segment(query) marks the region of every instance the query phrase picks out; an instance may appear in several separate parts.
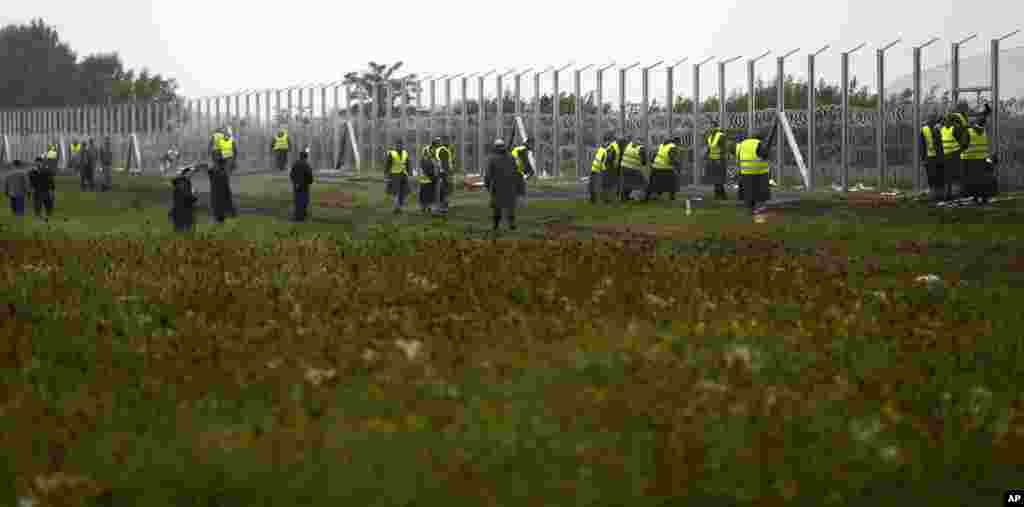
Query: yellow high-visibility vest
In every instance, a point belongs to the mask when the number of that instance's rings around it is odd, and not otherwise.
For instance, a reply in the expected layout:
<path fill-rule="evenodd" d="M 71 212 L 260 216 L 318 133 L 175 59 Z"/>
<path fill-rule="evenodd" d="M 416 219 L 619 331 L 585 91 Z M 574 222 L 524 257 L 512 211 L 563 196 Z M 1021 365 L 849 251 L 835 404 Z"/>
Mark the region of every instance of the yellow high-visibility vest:
<path fill-rule="evenodd" d="M 289 141 L 287 132 L 286 132 L 279 136 L 275 136 L 273 147 L 273 151 L 285 151 L 289 149 Z"/>
<path fill-rule="evenodd" d="M 448 155 L 449 167 L 451 167 L 451 151 L 447 147 L 443 145 L 435 149 L 433 154 L 436 161 L 440 161 L 441 159 L 440 155 L 443 151 Z M 440 165 L 439 168 L 440 170 Z"/>
<path fill-rule="evenodd" d="M 714 131 L 708 135 L 706 142 L 709 148 L 709 159 L 714 160 L 718 160 L 722 158 L 722 151 L 720 141 L 723 135 L 721 131 Z"/>
<path fill-rule="evenodd" d="M 617 142 L 609 143 L 608 150 L 611 154 L 609 162 L 611 162 L 613 166 L 617 166 L 621 161 L 620 154 L 620 148 Z"/>
<path fill-rule="evenodd" d="M 990 141 L 988 135 L 984 130 L 977 128 L 968 129 L 970 142 L 968 146 L 965 150 L 961 152 L 961 159 L 966 160 L 985 160 L 990 154 Z"/>
<path fill-rule="evenodd" d="M 960 150 L 960 146 L 958 141 L 955 136 L 955 127 L 942 127 L 940 131 L 941 135 L 941 140 L 944 152 L 947 156 Z"/>
<path fill-rule="evenodd" d="M 52 160 L 56 160 L 58 157 L 58 153 L 56 149 L 52 147 L 47 151 L 46 157 L 47 159 Z"/>
<path fill-rule="evenodd" d="M 602 146 L 597 149 L 593 162 L 592 162 L 591 174 L 596 173 L 603 173 L 606 169 L 607 148 Z"/>
<path fill-rule="evenodd" d="M 922 133 L 924 137 L 926 145 L 927 153 L 927 157 L 932 158 L 936 157 L 937 153 L 931 128 L 930 126 L 924 126 L 922 129 Z"/>
<path fill-rule="evenodd" d="M 667 143 L 660 145 L 651 169 L 658 170 L 670 170 L 674 169 L 671 159 L 670 154 L 676 145 L 672 143 Z"/>
<path fill-rule="evenodd" d="M 516 168 L 520 175 L 525 175 L 524 165 L 520 157 L 520 153 L 527 149 L 525 146 L 519 146 L 512 149 L 511 153 L 515 160 L 516 164 Z"/>
<path fill-rule="evenodd" d="M 762 140 L 756 139 L 746 139 L 737 145 L 736 151 L 736 155 L 739 165 L 741 174 L 750 174 L 752 175 L 769 173 L 769 163 L 758 156 L 757 151 Z"/>
<path fill-rule="evenodd" d="M 408 174 L 408 153 L 405 149 L 400 152 L 396 150 L 390 150 L 389 154 L 392 160 L 392 163 L 390 171 L 391 174 Z"/>
<path fill-rule="evenodd" d="M 640 145 L 633 143 L 629 143 L 624 151 L 621 162 L 622 167 L 629 169 L 638 169 L 642 167 L 641 149 Z"/>
<path fill-rule="evenodd" d="M 218 144 L 218 148 L 221 153 L 222 157 L 226 159 L 234 157 L 234 152 L 233 139 L 227 136 L 223 136 Z"/>
<path fill-rule="evenodd" d="M 81 150 L 81 144 L 77 143 L 73 143 L 72 145 L 71 143 L 71 152 L 73 155 L 77 155 Z"/>

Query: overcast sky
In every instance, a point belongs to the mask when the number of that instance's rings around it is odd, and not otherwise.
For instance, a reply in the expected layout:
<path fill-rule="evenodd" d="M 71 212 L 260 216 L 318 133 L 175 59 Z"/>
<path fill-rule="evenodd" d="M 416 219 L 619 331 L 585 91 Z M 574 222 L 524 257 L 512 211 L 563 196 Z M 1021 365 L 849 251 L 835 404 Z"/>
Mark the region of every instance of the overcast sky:
<path fill-rule="evenodd" d="M 404 61 L 409 72 L 442 74 L 577 63 L 596 64 L 689 60 L 676 72 L 677 94 L 692 95 L 692 63 L 715 57 L 702 71 L 702 96 L 717 92 L 717 61 L 737 56 L 743 58 L 727 66 L 727 88 L 745 87 L 746 59 L 770 50 L 772 54 L 758 63 L 757 70 L 765 79 L 775 79 L 776 56 L 800 47 L 788 61 L 787 73 L 805 77 L 807 54 L 829 43 L 831 47 L 818 58 L 818 76 L 838 81 L 841 53 L 863 42 L 868 44 L 851 58 L 852 75 L 874 88 L 876 69 L 875 50 L 900 37 L 904 41 L 887 52 L 886 77 L 893 80 L 911 72 L 912 47 L 936 36 L 942 40 L 923 51 L 925 68 L 948 62 L 951 42 L 977 32 L 979 37 L 965 45 L 961 54 L 965 57 L 988 52 L 989 40 L 1024 26 L 1024 2 L 1004 0 L 858 1 L 825 0 L 772 2 L 744 0 L 672 2 L 642 0 L 624 3 L 521 0 L 508 4 L 470 1 L 392 2 L 286 2 L 111 0 L 101 3 L 36 0 L 29 2 L 5 2 L 0 23 L 23 23 L 36 16 L 57 27 L 62 38 L 83 56 L 93 52 L 118 51 L 128 67 L 149 69 L 178 79 L 183 95 L 197 97 L 238 90 L 340 80 L 345 72 L 364 68 L 367 61 L 387 62 Z M 665 96 L 665 76 L 652 72 L 651 98 Z M 615 73 L 606 74 L 605 100 L 616 99 Z M 1024 45 L 1024 33 L 1002 42 L 1005 49 Z M 562 90 L 572 92 L 574 80 L 569 72 L 560 79 Z M 584 72 L 583 91 L 594 88 L 594 72 Z M 640 75 L 632 72 L 630 90 L 639 91 Z M 532 81 L 525 79 L 523 93 L 532 97 Z M 551 89 L 550 73 L 542 80 L 544 92 Z M 487 79 L 487 92 L 493 93 L 494 79 Z M 475 83 L 470 83 L 470 95 L 475 96 Z"/>

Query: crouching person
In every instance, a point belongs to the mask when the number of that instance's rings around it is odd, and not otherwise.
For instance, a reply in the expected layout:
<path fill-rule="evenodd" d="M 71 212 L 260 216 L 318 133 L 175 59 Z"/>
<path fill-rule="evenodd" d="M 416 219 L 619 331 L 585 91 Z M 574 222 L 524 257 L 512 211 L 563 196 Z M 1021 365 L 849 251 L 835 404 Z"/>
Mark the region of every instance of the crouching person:
<path fill-rule="evenodd" d="M 169 217 L 173 224 L 176 232 L 189 232 L 193 230 L 195 222 L 195 206 L 198 200 L 194 194 L 190 180 L 193 168 L 191 166 L 183 169 L 172 181 L 173 194 L 172 195 L 172 207 L 169 213 Z"/>

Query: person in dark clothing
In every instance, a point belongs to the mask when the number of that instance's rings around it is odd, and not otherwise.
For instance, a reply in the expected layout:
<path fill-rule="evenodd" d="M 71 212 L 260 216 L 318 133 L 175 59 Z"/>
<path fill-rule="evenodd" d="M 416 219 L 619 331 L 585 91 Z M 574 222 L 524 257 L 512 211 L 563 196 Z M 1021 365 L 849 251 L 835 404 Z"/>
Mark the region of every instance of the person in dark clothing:
<path fill-rule="evenodd" d="M 97 164 L 98 154 L 93 138 L 90 138 L 82 154 L 82 169 L 85 190 L 96 190 L 95 175 L 95 169 Z"/>
<path fill-rule="evenodd" d="M 764 208 L 761 204 L 771 199 L 769 158 L 778 127 L 777 120 L 767 135 L 764 129 L 757 132 L 737 145 L 736 150 L 736 159 L 740 167 L 740 174 L 743 197 L 752 214 L 760 213 Z"/>
<path fill-rule="evenodd" d="M 961 121 L 961 116 L 955 113 L 951 113 L 946 116 L 940 130 L 940 137 L 943 155 L 943 175 L 942 180 L 945 185 L 943 199 L 947 201 L 954 199 L 954 184 L 958 185 L 961 183 L 962 165 L 960 157 L 961 151 L 961 141 L 966 133 L 965 128 Z"/>
<path fill-rule="evenodd" d="M 919 139 L 921 157 L 925 165 L 927 179 L 930 190 L 930 199 L 934 202 L 941 200 L 945 186 L 943 179 L 943 147 L 939 133 L 940 125 L 940 118 L 938 114 L 933 114 L 921 128 Z"/>
<path fill-rule="evenodd" d="M 8 197 L 12 211 L 15 216 L 24 216 L 25 208 L 25 197 L 30 194 L 32 187 L 28 175 L 23 169 L 21 160 L 15 160 L 12 162 L 13 170 L 6 175 L 4 179 L 4 192 Z"/>
<path fill-rule="evenodd" d="M 451 190 L 451 185 L 450 176 L 452 167 L 451 163 L 453 159 L 451 148 L 438 137 L 435 141 L 436 145 L 432 153 L 436 172 L 435 199 L 436 212 L 440 214 L 447 214 L 449 205 L 448 201 Z"/>
<path fill-rule="evenodd" d="M 436 186 L 436 165 L 433 154 L 439 145 L 436 138 L 433 143 L 422 148 L 419 159 L 420 171 L 420 175 L 416 178 L 419 185 L 419 192 L 418 196 L 421 211 L 425 214 L 428 214 L 435 200 Z"/>
<path fill-rule="evenodd" d="M 620 166 L 623 173 L 623 185 L 622 194 L 620 197 L 622 201 L 629 201 L 634 190 L 643 191 L 647 186 L 647 179 L 643 172 L 643 168 L 649 163 L 649 157 L 646 147 L 640 143 L 639 137 L 630 138 L 628 144 L 624 140 L 619 143 L 624 146 L 622 155 L 620 161 Z"/>
<path fill-rule="evenodd" d="M 191 183 L 191 178 L 193 167 L 189 166 L 182 169 L 179 173 L 172 181 L 172 207 L 169 213 L 169 217 L 173 224 L 176 232 L 189 232 L 194 228 L 195 220 L 195 206 L 198 200 L 193 191 Z"/>
<path fill-rule="evenodd" d="M 706 134 L 704 139 L 706 148 L 704 156 L 706 163 L 706 183 L 714 186 L 714 195 L 716 200 L 727 199 L 727 194 L 725 189 L 726 177 L 726 160 L 728 152 L 725 133 L 715 124 L 713 124 Z"/>
<path fill-rule="evenodd" d="M 503 139 L 496 139 L 493 146 L 493 152 L 488 161 L 485 174 L 484 183 L 490 194 L 491 205 L 493 212 L 493 228 L 494 232 L 498 231 L 503 214 L 511 230 L 515 230 L 515 210 L 522 176 L 518 173 L 515 159 L 508 151 Z"/>
<path fill-rule="evenodd" d="M 100 191 L 108 191 L 112 189 L 112 175 L 113 153 L 111 145 L 111 138 L 107 136 L 99 150 L 98 156 L 99 186 Z"/>
<path fill-rule="evenodd" d="M 53 175 L 49 170 L 47 164 L 42 157 L 37 157 L 35 161 L 35 165 L 29 174 L 29 179 L 32 191 L 34 210 L 37 217 L 42 217 L 47 221 L 53 212 L 55 187 Z M 45 209 L 45 216 L 42 215 Z"/>
<path fill-rule="evenodd" d="M 308 162 L 309 152 L 304 150 L 299 155 L 299 159 L 292 165 L 290 176 L 293 185 L 295 205 L 295 209 L 293 219 L 297 222 L 301 222 L 306 220 L 308 209 L 310 202 L 310 187 L 314 181 L 312 168 Z"/>
<path fill-rule="evenodd" d="M 679 174 L 681 170 L 682 161 L 678 146 L 681 139 L 677 136 L 659 146 L 652 165 L 651 173 L 645 195 L 645 201 L 649 201 L 652 196 L 658 197 L 663 193 L 668 193 L 671 200 L 674 200 L 679 190 Z"/>

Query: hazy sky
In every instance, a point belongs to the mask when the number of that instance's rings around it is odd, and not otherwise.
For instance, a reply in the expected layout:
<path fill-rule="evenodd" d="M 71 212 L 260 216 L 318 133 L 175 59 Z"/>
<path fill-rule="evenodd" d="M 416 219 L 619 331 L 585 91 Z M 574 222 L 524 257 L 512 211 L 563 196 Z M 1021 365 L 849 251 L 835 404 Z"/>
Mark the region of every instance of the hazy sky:
<path fill-rule="evenodd" d="M 644 0 L 625 3 L 521 0 L 515 3 L 482 4 L 474 1 L 392 2 L 286 2 L 110 0 L 102 3 L 37 0 L 30 2 L 5 2 L 0 23 L 21 23 L 38 16 L 59 29 L 61 37 L 82 55 L 94 52 L 117 50 L 130 68 L 148 66 L 152 71 L 177 78 L 185 95 L 195 97 L 251 88 L 263 88 L 339 80 L 346 71 L 361 70 L 369 59 L 381 62 L 405 61 L 409 72 L 442 74 L 577 63 L 596 64 L 690 60 L 676 71 L 676 94 L 692 95 L 692 63 L 715 56 L 702 70 L 702 96 L 717 92 L 717 61 L 741 55 L 742 59 L 727 65 L 727 88 L 745 86 L 746 60 L 770 49 L 773 53 L 758 63 L 757 70 L 765 79 L 775 79 L 776 56 L 800 48 L 787 62 L 787 72 L 802 78 L 806 73 L 807 54 L 828 43 L 832 47 L 817 58 L 818 76 L 838 81 L 841 53 L 863 42 L 868 44 L 851 58 L 852 75 L 874 87 L 877 48 L 900 37 L 904 41 L 887 52 L 886 81 L 910 73 L 912 48 L 934 36 L 943 38 L 923 52 L 925 68 L 948 62 L 950 42 L 977 32 L 979 37 L 962 48 L 962 57 L 988 52 L 989 40 L 1024 26 L 1024 2 L 993 0 L 908 2 L 869 0 L 662 2 Z M 651 97 L 664 97 L 664 73 L 652 73 Z M 616 74 L 605 73 L 605 101 L 617 97 Z M 1002 42 L 1004 49 L 1024 45 L 1024 33 Z M 561 90 L 573 91 L 572 73 L 562 73 Z M 583 90 L 593 89 L 594 72 L 584 72 Z M 640 75 L 630 73 L 630 90 L 639 91 Z M 532 97 L 532 79 L 524 80 L 523 93 Z M 551 89 L 549 73 L 542 81 L 544 92 Z M 493 94 L 494 80 L 489 78 L 486 87 Z M 470 83 L 470 95 L 475 96 L 475 83 Z M 460 89 L 453 83 L 453 99 Z"/>

